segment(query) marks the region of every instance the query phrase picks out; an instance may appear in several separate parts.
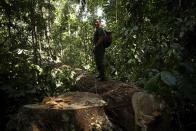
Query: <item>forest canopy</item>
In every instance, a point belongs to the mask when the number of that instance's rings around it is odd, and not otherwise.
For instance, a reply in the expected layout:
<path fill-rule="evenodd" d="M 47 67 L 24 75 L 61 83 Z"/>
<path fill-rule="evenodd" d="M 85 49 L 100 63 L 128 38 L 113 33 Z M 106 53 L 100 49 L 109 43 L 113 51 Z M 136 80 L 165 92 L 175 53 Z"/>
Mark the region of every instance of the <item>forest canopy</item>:
<path fill-rule="evenodd" d="M 142 88 L 147 92 L 155 94 L 167 102 L 167 108 L 166 113 L 171 116 L 175 126 L 180 129 L 195 122 L 193 117 L 196 112 L 196 86 L 196 46 L 195 42 L 196 36 L 196 2 L 189 0 L 184 1 L 180 0 L 81 0 L 1 0 L 0 5 L 0 94 L 5 105 L 1 112 L 3 116 L 0 120 L 9 120 L 9 116 L 17 111 L 20 106 L 24 104 L 38 102 L 45 96 L 56 96 L 63 93 L 74 90 L 74 82 L 73 80 L 75 73 L 72 69 L 77 67 L 92 73 L 96 73 L 94 58 L 91 52 L 93 46 L 92 40 L 95 29 L 93 22 L 94 18 L 101 18 L 103 28 L 112 32 L 113 41 L 110 47 L 106 49 L 105 60 L 106 72 L 107 76 L 121 81 L 134 84 Z M 5 128 L 6 121 L 0 123 L 0 128 Z"/>

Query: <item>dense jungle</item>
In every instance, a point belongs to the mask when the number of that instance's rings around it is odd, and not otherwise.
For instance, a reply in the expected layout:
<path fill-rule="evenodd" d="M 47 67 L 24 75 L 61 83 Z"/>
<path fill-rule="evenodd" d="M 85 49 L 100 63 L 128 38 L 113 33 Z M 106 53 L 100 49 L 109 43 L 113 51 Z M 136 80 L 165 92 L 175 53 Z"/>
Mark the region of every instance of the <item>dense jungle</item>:
<path fill-rule="evenodd" d="M 97 18 L 102 19 L 102 27 L 106 30 L 112 32 L 112 44 L 106 49 L 105 56 L 105 60 L 106 76 L 113 79 L 127 83 L 130 83 L 142 88 L 147 92 L 154 94 L 167 103 L 164 112 L 170 119 L 173 125 L 173 129 L 178 131 L 188 129 L 190 127 L 196 127 L 196 120 L 194 116 L 196 115 L 196 1 L 190 0 L 0 0 L 0 96 L 1 100 L 0 119 L 0 130 L 6 130 L 7 123 L 22 105 L 39 102 L 46 96 L 57 96 L 64 93 L 77 90 L 74 85 L 74 77 L 75 73 L 71 68 L 79 68 L 94 74 L 97 72 L 92 51 L 93 46 L 92 41 L 95 30 L 93 21 Z"/>

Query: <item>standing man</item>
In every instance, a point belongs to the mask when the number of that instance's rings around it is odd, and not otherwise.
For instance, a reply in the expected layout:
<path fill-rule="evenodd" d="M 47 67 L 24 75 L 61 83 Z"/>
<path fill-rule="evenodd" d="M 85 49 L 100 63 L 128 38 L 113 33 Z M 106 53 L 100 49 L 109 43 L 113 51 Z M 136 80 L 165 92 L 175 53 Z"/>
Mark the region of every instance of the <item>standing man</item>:
<path fill-rule="evenodd" d="M 105 81 L 106 80 L 105 75 L 104 59 L 104 55 L 105 49 L 103 43 L 104 45 L 104 38 L 105 36 L 104 31 L 101 27 L 101 20 L 99 19 L 95 19 L 94 25 L 95 23 L 96 30 L 94 34 L 94 38 L 93 40 L 94 46 L 93 50 L 95 57 L 96 66 L 99 73 L 100 74 L 95 77 L 101 81 Z"/>

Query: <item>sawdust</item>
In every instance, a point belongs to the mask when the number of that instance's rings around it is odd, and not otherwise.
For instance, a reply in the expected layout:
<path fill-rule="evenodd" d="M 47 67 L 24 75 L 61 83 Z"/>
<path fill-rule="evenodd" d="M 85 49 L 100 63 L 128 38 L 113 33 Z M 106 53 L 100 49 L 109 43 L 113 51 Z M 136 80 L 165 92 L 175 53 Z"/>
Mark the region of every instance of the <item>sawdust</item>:
<path fill-rule="evenodd" d="M 42 104 L 48 105 L 49 108 L 58 109 L 64 109 L 62 110 L 71 109 L 80 109 L 94 107 L 100 107 L 105 106 L 107 105 L 105 101 L 98 95 L 92 93 L 86 92 L 70 92 L 72 93 L 67 93 L 60 96 L 56 98 L 54 97 L 45 97 L 41 103 Z"/>

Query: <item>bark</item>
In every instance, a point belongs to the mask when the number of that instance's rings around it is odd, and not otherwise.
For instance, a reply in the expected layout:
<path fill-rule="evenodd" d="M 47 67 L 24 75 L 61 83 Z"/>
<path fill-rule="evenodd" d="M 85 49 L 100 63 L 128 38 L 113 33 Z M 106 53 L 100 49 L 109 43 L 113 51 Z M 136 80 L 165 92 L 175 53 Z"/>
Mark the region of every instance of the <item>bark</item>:
<path fill-rule="evenodd" d="M 60 130 L 65 131 L 69 131 L 73 130 L 80 131 L 143 131 L 166 131 L 170 130 L 170 124 L 167 117 L 161 115 L 161 111 L 164 106 L 158 98 L 151 94 L 146 93 L 140 88 L 134 85 L 125 83 L 118 81 L 110 79 L 106 81 L 100 81 L 96 80 L 95 75 L 89 73 L 80 69 L 76 68 L 72 70 L 76 72 L 75 81 L 76 79 L 76 88 L 80 91 L 72 92 L 61 95 L 56 98 L 51 98 L 51 97 L 43 99 L 42 103 L 39 104 L 25 105 L 17 115 L 9 122 L 8 126 L 8 130 L 16 129 L 18 131 L 25 131 L 30 130 L 43 131 L 47 130 L 58 131 Z"/>
<path fill-rule="evenodd" d="M 111 131 L 117 129 L 109 120 L 104 111 L 103 107 L 106 106 L 106 102 L 102 100 L 100 96 L 92 93 L 84 92 L 72 92 L 60 96 L 57 98 L 46 98 L 39 104 L 25 105 L 20 111 L 8 124 L 8 130 L 27 131 L 104 131 Z"/>
<path fill-rule="evenodd" d="M 108 105 L 104 107 L 107 115 L 112 122 L 114 124 L 119 127 L 124 131 L 158 131 L 156 130 L 163 131 L 168 131 L 170 128 L 170 124 L 167 118 L 166 117 L 161 115 L 161 111 L 164 107 L 163 104 L 158 98 L 151 94 L 146 93 L 143 89 L 140 88 L 135 85 L 121 82 L 115 80 L 109 79 L 106 81 L 100 81 L 96 80 L 95 75 L 91 74 L 88 73 L 80 70 L 77 77 L 76 78 L 76 86 L 79 91 L 83 92 L 92 92 L 98 94 L 103 97 L 103 98 L 108 104 Z"/>

